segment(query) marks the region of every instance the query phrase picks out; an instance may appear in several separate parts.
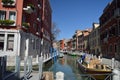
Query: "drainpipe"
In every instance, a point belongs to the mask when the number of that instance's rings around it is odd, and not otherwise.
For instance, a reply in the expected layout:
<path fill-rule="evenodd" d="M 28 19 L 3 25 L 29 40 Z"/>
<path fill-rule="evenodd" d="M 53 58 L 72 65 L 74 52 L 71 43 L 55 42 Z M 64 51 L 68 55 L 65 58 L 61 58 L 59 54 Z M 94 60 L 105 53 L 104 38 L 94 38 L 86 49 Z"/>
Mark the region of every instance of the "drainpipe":
<path fill-rule="evenodd" d="M 21 44 L 20 46 L 21 42 L 21 34 L 19 29 L 17 35 L 18 33 L 18 39 L 17 44 L 18 42 L 18 46 L 17 50 L 18 48 L 17 52 L 18 54 L 16 55 L 20 56 L 20 48 Z"/>

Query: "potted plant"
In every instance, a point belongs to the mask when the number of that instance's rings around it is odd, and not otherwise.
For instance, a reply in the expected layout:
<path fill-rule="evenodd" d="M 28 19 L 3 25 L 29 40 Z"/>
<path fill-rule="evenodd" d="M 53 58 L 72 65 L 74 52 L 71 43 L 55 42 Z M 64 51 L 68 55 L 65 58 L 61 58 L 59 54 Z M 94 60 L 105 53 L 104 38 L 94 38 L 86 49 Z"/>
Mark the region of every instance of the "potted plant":
<path fill-rule="evenodd" d="M 0 20 L 0 24 L 3 25 L 11 25 L 15 23 L 13 20 Z"/>
<path fill-rule="evenodd" d="M 3 25 L 4 24 L 4 20 L 0 20 L 0 24 Z"/>
<path fill-rule="evenodd" d="M 2 3 L 6 5 L 11 4 L 15 3 L 14 2 L 13 0 L 2 0 Z"/>
<path fill-rule="evenodd" d="M 22 25 L 24 28 L 28 29 L 30 25 L 28 24 L 30 23 L 23 22 Z"/>
<path fill-rule="evenodd" d="M 30 6 L 34 11 L 35 7 L 33 4 L 32 4 L 29 4 L 26 6 Z"/>

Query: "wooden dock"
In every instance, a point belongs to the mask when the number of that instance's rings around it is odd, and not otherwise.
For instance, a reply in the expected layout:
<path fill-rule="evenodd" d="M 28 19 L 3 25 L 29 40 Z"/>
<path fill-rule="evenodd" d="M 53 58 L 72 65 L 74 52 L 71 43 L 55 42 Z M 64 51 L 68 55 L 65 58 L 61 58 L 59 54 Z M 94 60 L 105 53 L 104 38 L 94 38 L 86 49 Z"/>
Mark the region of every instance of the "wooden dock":
<path fill-rule="evenodd" d="M 46 71 L 42 73 L 44 74 L 43 75 L 44 79 L 42 80 L 54 80 L 54 77 L 53 72 Z"/>

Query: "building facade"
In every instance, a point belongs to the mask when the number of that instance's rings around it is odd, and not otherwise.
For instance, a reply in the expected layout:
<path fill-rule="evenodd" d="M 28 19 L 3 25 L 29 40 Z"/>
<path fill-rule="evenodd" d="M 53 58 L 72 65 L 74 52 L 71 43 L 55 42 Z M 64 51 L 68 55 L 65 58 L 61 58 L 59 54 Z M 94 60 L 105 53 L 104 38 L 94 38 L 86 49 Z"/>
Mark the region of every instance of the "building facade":
<path fill-rule="evenodd" d="M 76 34 L 75 33 L 72 37 L 72 51 L 75 51 L 76 49 L 76 40 L 77 42 L 76 38 Z"/>
<path fill-rule="evenodd" d="M 81 47 L 83 52 L 89 53 L 89 35 L 91 31 L 91 29 L 87 29 L 82 31 L 82 37 L 83 35 L 82 39 L 83 39 L 81 43 L 83 45 Z"/>
<path fill-rule="evenodd" d="M 60 51 L 64 51 L 65 46 L 64 45 L 64 40 L 60 40 L 59 43 L 60 41 Z"/>
<path fill-rule="evenodd" d="M 48 0 L 11 0 L 11 2 L 3 1 L 5 0 L 0 0 L 1 5 L 0 6 L 0 55 L 8 55 L 13 56 L 17 55 L 23 58 L 26 56 L 34 56 L 32 57 L 40 56 L 44 54 L 45 54 L 45 51 L 42 49 L 46 48 L 46 53 L 50 51 L 49 50 L 48 48 L 51 46 L 51 38 L 50 40 L 51 32 L 51 10 L 50 5 Z M 47 47 L 45 43 L 45 41 L 48 45 Z M 41 53 L 42 51 L 42 54 Z"/>
<path fill-rule="evenodd" d="M 103 13 L 100 17 L 100 32 L 101 32 L 100 36 L 101 42 L 101 50 L 104 57 L 111 58 L 115 57 L 116 59 L 120 60 L 120 0 L 112 0 L 112 2 L 107 5 L 103 11 Z"/>
<path fill-rule="evenodd" d="M 72 51 L 72 39 L 69 39 L 67 43 L 67 51 Z"/>
<path fill-rule="evenodd" d="M 88 52 L 88 36 L 91 31 L 91 29 L 88 29 L 84 30 L 76 30 L 75 34 L 73 35 L 72 44 L 72 50 L 74 51 L 87 52 Z"/>
<path fill-rule="evenodd" d="M 101 51 L 100 46 L 100 30 L 99 25 L 100 27 L 99 23 L 93 23 L 93 27 L 91 33 L 89 35 L 89 43 L 90 53 L 95 55 L 99 55 Z"/>

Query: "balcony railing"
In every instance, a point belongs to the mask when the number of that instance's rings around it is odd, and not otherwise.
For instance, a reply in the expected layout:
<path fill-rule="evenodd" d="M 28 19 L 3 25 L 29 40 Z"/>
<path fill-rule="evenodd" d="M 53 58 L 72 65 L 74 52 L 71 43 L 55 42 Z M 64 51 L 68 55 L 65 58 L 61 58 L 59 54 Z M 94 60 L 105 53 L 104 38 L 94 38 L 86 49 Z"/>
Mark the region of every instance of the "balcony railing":
<path fill-rule="evenodd" d="M 11 20 L 0 20 L 0 25 L 7 26 L 11 26 L 15 25 L 15 21 Z"/>
<path fill-rule="evenodd" d="M 120 17 L 120 8 L 118 8 L 114 10 L 114 15 L 112 16 L 102 24 L 101 25 L 101 26 L 105 26 L 107 24 L 115 18 Z"/>
<path fill-rule="evenodd" d="M 15 6 L 15 0 L 2 0 L 2 3 L 0 3 L 4 6 Z"/>
<path fill-rule="evenodd" d="M 33 6 L 35 5 L 29 4 L 28 4 L 26 8 L 24 8 L 22 9 L 26 11 L 24 12 L 28 12 L 26 13 L 30 14 L 33 12 L 34 12 L 35 7 Z"/>

